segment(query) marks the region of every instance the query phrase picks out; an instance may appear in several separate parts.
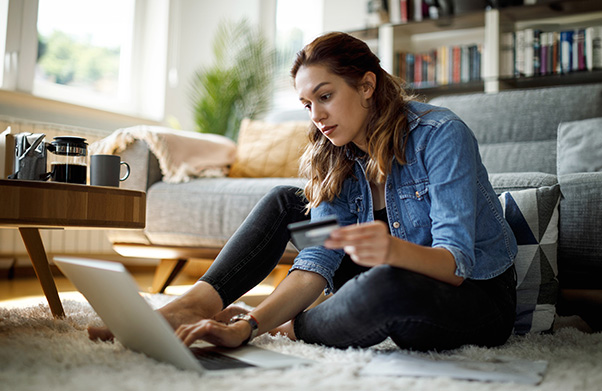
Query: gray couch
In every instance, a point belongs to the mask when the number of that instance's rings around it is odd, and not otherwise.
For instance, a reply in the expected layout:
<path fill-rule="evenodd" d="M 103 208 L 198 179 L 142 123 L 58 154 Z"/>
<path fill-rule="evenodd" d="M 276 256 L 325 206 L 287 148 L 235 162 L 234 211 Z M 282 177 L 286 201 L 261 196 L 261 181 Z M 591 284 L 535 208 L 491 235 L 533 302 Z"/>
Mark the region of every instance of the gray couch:
<path fill-rule="evenodd" d="M 602 84 L 583 85 L 506 91 L 495 94 L 450 95 L 433 99 L 431 103 L 451 108 L 471 127 L 480 143 L 482 158 L 490 173 L 491 180 L 497 192 L 560 185 L 558 249 L 558 278 L 562 289 L 602 289 L 602 172 L 585 172 L 600 170 L 600 155 L 588 140 L 597 127 L 597 139 L 602 137 L 599 122 L 587 123 L 586 119 L 602 118 Z M 179 184 L 163 183 L 157 161 L 143 142 L 137 142 L 121 153 L 124 159 L 134 166 L 132 177 L 125 182 L 126 187 L 147 191 L 147 222 L 145 230 L 111 233 L 110 238 L 116 250 L 124 255 L 151 256 L 163 259 L 162 268 L 158 273 L 155 289 L 162 290 L 187 259 L 197 257 L 214 257 L 263 194 L 275 185 L 282 184 L 302 185 L 302 180 L 295 178 L 205 178 Z M 582 122 L 587 125 L 590 136 L 579 137 Z M 294 249 L 290 248 L 285 255 L 284 262 L 290 262 L 294 257 Z M 559 142 L 559 129 L 569 130 Z M 577 129 L 577 136 L 569 131 Z"/>

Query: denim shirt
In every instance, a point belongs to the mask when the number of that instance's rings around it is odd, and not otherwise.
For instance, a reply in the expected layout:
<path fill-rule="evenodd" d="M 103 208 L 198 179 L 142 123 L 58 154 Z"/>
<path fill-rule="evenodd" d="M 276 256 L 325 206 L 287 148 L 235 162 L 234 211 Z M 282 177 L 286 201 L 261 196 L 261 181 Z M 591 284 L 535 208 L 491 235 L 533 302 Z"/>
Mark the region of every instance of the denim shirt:
<path fill-rule="evenodd" d="M 406 164 L 401 165 L 394 158 L 391 171 L 385 182 L 385 201 L 390 233 L 394 236 L 424 246 L 445 248 L 453 255 L 456 265 L 455 275 L 468 279 L 480 280 L 494 278 L 511 266 L 517 252 L 516 240 L 503 215 L 502 207 L 488 178 L 488 174 L 481 160 L 476 139 L 466 124 L 450 110 L 418 102 L 409 102 L 407 114 L 409 130 L 406 152 Z M 344 181 L 340 194 L 332 202 L 323 202 L 311 211 L 312 222 L 330 215 L 337 215 L 342 226 L 374 221 L 372 195 L 362 159 L 357 158 L 354 167 L 354 174 Z M 344 255 L 343 250 L 332 250 L 317 246 L 304 249 L 297 256 L 291 270 L 297 269 L 315 272 L 323 276 L 327 282 L 326 292 L 333 290 L 332 278 Z"/>

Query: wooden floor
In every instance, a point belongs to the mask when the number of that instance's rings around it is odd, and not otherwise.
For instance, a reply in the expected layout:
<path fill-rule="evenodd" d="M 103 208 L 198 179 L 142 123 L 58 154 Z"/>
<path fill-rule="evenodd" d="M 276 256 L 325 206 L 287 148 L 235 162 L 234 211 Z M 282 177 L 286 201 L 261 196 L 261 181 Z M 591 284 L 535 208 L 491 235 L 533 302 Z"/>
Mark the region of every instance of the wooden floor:
<path fill-rule="evenodd" d="M 43 296 L 42 288 L 36 277 L 30 273 L 20 273 L 20 275 L 12 278 L 5 276 L 0 277 L 0 305 L 4 302 L 19 299 L 23 299 L 39 297 Z M 193 274 L 181 273 L 166 290 L 166 294 L 178 295 L 184 292 L 197 281 L 198 277 Z M 242 300 L 247 304 L 254 306 L 257 305 L 274 289 L 269 278 L 256 289 L 243 296 Z M 139 286 L 141 292 L 149 292 L 152 284 L 154 270 L 151 268 L 143 268 L 140 270 L 129 270 Z M 67 292 L 72 292 L 77 291 L 70 281 L 54 270 L 55 281 L 59 294 Z"/>

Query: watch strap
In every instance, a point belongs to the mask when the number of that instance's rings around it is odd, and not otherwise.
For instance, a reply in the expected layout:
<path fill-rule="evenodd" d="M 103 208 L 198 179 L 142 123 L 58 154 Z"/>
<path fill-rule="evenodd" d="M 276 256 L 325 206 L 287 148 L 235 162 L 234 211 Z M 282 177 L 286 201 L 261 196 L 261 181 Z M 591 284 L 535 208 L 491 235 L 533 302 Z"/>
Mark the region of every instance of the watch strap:
<path fill-rule="evenodd" d="M 251 331 L 249 336 L 246 340 L 242 342 L 242 345 L 245 345 L 257 336 L 258 332 L 258 323 L 257 319 L 253 316 L 247 313 L 248 314 L 238 314 L 232 317 L 229 322 L 231 324 L 240 321 L 246 321 L 251 327 Z"/>

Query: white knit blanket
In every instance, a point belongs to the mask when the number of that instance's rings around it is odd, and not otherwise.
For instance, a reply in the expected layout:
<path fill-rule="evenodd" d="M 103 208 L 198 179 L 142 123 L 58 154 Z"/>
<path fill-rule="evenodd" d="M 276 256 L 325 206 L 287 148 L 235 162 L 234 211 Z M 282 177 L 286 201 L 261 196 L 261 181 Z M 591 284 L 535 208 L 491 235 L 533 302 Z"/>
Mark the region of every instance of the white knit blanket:
<path fill-rule="evenodd" d="M 89 149 L 91 154 L 118 154 L 130 144 L 137 140 L 145 141 L 152 153 L 157 157 L 163 176 L 163 181 L 173 183 L 186 182 L 195 177 L 222 177 L 228 173 L 229 166 L 234 162 L 236 154 L 236 145 L 234 141 L 219 135 L 177 130 L 158 126 L 139 125 L 137 126 L 119 129 L 107 137 L 92 144 Z"/>

